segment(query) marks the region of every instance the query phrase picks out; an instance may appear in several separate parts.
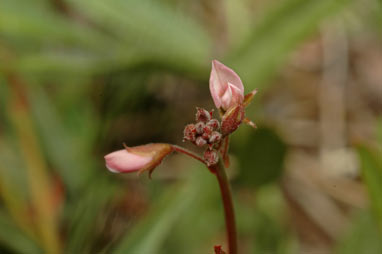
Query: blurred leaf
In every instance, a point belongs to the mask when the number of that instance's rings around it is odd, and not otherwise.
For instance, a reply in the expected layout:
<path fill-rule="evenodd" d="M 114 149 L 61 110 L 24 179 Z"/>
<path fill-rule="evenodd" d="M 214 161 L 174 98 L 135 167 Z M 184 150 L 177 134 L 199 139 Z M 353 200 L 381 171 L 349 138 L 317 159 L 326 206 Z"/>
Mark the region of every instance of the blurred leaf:
<path fill-rule="evenodd" d="M 68 230 L 68 237 L 67 244 L 65 248 L 65 253 L 90 253 L 91 248 L 94 243 L 94 240 L 96 236 L 97 219 L 102 213 L 103 209 L 105 209 L 105 205 L 109 202 L 118 190 L 118 188 L 110 182 L 111 181 L 104 176 L 90 182 L 86 189 L 86 192 L 81 196 L 80 201 L 75 204 L 68 207 L 70 215 L 70 218 Z"/>
<path fill-rule="evenodd" d="M 5 40 L 5 44 L 16 50 L 16 54 L 12 55 L 11 61 L 7 60 L 7 64 L 1 63 L 0 67 L 5 68 L 11 66 L 19 71 L 34 73 L 54 73 L 58 74 L 68 72 L 87 75 L 106 71 L 112 68 L 124 68 L 147 62 L 153 63 L 200 75 L 204 74 L 204 68 L 208 62 L 210 46 L 210 39 L 198 24 L 185 16 L 175 12 L 163 4 L 153 1 L 123 1 L 117 0 L 107 1 L 70 1 L 75 8 L 76 18 L 59 14 L 43 5 L 35 5 L 30 1 L 17 0 L 13 1 L 5 1 L 0 10 L 0 34 Z"/>
<path fill-rule="evenodd" d="M 254 231 L 254 253 L 264 254 L 283 253 L 283 254 L 290 253 L 298 253 L 297 243 L 297 237 L 290 230 L 287 225 L 288 216 L 285 212 L 287 209 L 283 195 L 279 185 L 275 184 L 264 186 L 254 193 L 255 207 L 255 211 L 252 215 L 254 222 L 250 231 Z"/>
<path fill-rule="evenodd" d="M 227 23 L 227 27 L 229 36 L 228 37 L 230 48 L 236 48 L 241 45 L 242 41 L 249 36 L 252 27 L 253 19 L 251 11 L 249 7 L 248 1 L 244 0 L 224 0 L 224 10 L 226 11 Z"/>
<path fill-rule="evenodd" d="M 56 106 L 43 88 L 37 85 L 28 90 L 32 105 L 32 112 L 34 116 L 45 146 L 47 155 L 63 179 L 66 187 L 68 188 L 69 199 L 66 205 L 65 216 L 65 220 L 69 224 L 68 229 L 68 239 L 66 249 L 67 253 L 82 253 L 90 250 L 95 236 L 94 230 L 97 225 L 95 221 L 107 203 L 116 191 L 116 185 L 108 180 L 105 174 L 97 173 L 97 168 L 98 161 L 102 160 L 102 157 L 95 161 L 92 154 L 95 149 L 94 144 L 98 131 L 99 122 L 94 116 L 94 112 L 88 108 L 92 106 L 90 100 L 86 100 L 83 96 L 78 97 L 78 101 L 72 101 L 62 112 L 58 112 Z"/>
<path fill-rule="evenodd" d="M 184 216 L 184 213 L 189 210 L 199 195 L 203 195 L 203 190 L 213 181 L 213 177 L 200 177 L 204 174 L 197 171 L 203 170 L 207 170 L 202 166 L 188 168 L 193 171 L 191 177 L 186 184 L 182 184 L 173 186 L 163 194 L 161 196 L 155 203 L 149 214 L 144 220 L 140 222 L 123 238 L 121 244 L 115 248 L 115 254 L 129 253 L 133 254 L 150 253 L 162 253 L 160 250 L 161 246 L 171 232 L 178 220 L 180 216 Z"/>
<path fill-rule="evenodd" d="M 40 46 L 46 46 L 50 47 L 54 46 L 82 46 L 88 48 L 107 50 L 107 45 L 111 46 L 113 43 L 107 36 L 103 36 L 94 29 L 90 29 L 80 23 L 73 22 L 69 19 L 45 6 L 36 5 L 35 1 L 21 0 L 4 1 L 0 10 L 0 34 L 6 38 L 8 38 L 14 42 L 23 42 L 20 44 L 12 45 L 31 49 L 33 45 L 36 50 Z M 28 43 L 24 42 L 28 39 Z"/>
<path fill-rule="evenodd" d="M 4 205 L 15 221 L 22 230 L 30 236 L 35 236 L 35 234 L 29 209 L 30 209 L 28 202 L 28 188 L 25 165 L 24 165 L 22 160 L 20 160 L 21 155 L 17 148 L 10 140 L 3 137 L 0 141 L 0 159 L 1 163 L 0 168 L 0 197 L 3 199 Z"/>
<path fill-rule="evenodd" d="M 84 151 L 83 140 L 81 135 L 68 131 L 67 123 L 63 121 L 60 116 L 60 113 L 55 110 L 55 106 L 41 86 L 36 85 L 28 89 L 31 105 L 31 109 L 44 145 L 49 159 L 51 160 L 71 194 L 77 193 L 87 182 L 92 172 L 92 168 L 94 164 L 90 161 L 92 159 L 87 155 L 92 151 Z M 89 132 L 96 131 L 93 125 L 92 129 L 87 128 Z"/>
<path fill-rule="evenodd" d="M 36 214 L 36 223 L 45 251 L 53 254 L 60 253 L 60 241 L 58 232 L 57 215 L 54 210 L 51 203 L 52 191 L 52 183 L 49 175 L 47 166 L 39 145 L 38 139 L 34 130 L 33 124 L 30 118 L 27 105 L 29 104 L 25 99 L 24 83 L 16 76 L 9 75 L 8 81 L 11 89 L 11 98 L 9 104 L 8 111 L 17 135 L 18 141 L 20 145 L 22 159 L 25 160 L 27 178 L 31 201 L 34 210 Z"/>
<path fill-rule="evenodd" d="M 192 204 L 189 208 L 182 212 L 182 214 L 177 220 L 162 247 L 160 253 L 166 254 L 169 253 L 179 253 L 180 250 L 182 254 L 209 253 L 213 246 L 217 244 L 225 244 L 225 226 L 224 215 L 220 191 L 215 176 L 202 167 L 198 173 L 198 178 L 209 182 L 200 187 L 202 192 L 193 200 Z"/>
<path fill-rule="evenodd" d="M 246 132 L 245 140 L 233 140 L 233 149 L 239 160 L 240 172 L 236 180 L 238 184 L 242 184 L 253 187 L 260 186 L 278 179 L 282 173 L 284 159 L 286 152 L 286 146 L 277 134 L 270 129 L 260 128 L 255 131 Z"/>
<path fill-rule="evenodd" d="M 0 242 L 5 245 L 16 253 L 24 254 L 40 254 L 44 253 L 33 241 L 20 232 L 16 225 L 11 222 L 12 220 L 4 211 L 0 210 Z"/>
<path fill-rule="evenodd" d="M 257 87 L 258 88 L 265 85 L 265 81 L 269 79 L 282 62 L 286 59 L 287 55 L 302 41 L 316 29 L 320 22 L 330 15 L 337 13 L 345 7 L 351 0 L 285 0 L 281 2 L 277 1 L 277 5 L 274 9 L 267 13 L 254 30 L 250 39 L 244 43 L 242 47 L 237 52 L 233 52 L 228 59 L 232 66 L 239 74 L 250 89 Z"/>
<path fill-rule="evenodd" d="M 164 4 L 158 1 L 136 0 L 124 1 L 120 0 L 102 1 L 87 0 L 85 1 L 76 1 L 70 0 L 71 4 L 88 16 L 95 22 L 108 29 L 113 35 L 127 43 L 133 47 L 140 50 L 142 56 L 176 69 L 189 71 L 195 74 L 205 74 L 203 68 L 206 67 L 209 61 L 209 52 L 211 45 L 210 40 L 200 26 L 195 22 L 181 14 L 173 11 Z"/>
<path fill-rule="evenodd" d="M 371 208 L 373 212 L 378 226 L 379 226 L 381 239 L 382 237 L 382 176 L 382 154 L 380 154 L 380 151 L 374 151 L 364 146 L 360 145 L 358 147 L 358 151 L 361 161 L 361 167 L 362 171 L 363 179 L 367 187 L 370 198 L 371 204 Z"/>
<path fill-rule="evenodd" d="M 361 211 L 353 220 L 351 227 L 344 236 L 339 242 L 334 253 L 339 254 L 357 254 L 361 253 L 374 254 L 378 254 L 382 253 L 382 243 L 380 235 L 378 232 L 378 228 L 372 215 L 369 211 Z"/>

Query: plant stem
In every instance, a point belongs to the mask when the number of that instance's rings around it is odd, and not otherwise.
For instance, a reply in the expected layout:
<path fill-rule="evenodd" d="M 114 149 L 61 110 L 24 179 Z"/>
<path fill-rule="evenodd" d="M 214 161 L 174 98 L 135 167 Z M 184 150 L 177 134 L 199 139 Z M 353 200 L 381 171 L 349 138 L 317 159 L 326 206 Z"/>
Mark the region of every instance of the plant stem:
<path fill-rule="evenodd" d="M 205 160 L 203 158 L 196 154 L 192 152 L 185 148 L 175 145 L 171 145 L 174 151 L 176 151 L 182 153 L 195 159 L 198 160 L 204 164 L 206 164 Z"/>
<path fill-rule="evenodd" d="M 215 165 L 210 167 L 210 169 L 216 172 L 216 176 L 218 181 L 222 198 L 224 209 L 225 218 L 226 230 L 228 245 L 228 254 L 237 254 L 237 238 L 236 227 L 232 195 L 230 186 L 222 160 L 219 160 L 219 163 Z"/>
<path fill-rule="evenodd" d="M 224 165 L 222 160 L 220 159 L 218 163 L 209 167 L 210 171 L 215 173 L 219 184 L 224 210 L 226 229 L 227 238 L 228 244 L 228 254 L 237 254 L 237 238 L 236 227 L 232 195 L 229 182 L 226 173 Z M 172 145 L 173 150 L 182 153 L 191 157 L 198 160 L 204 164 L 206 164 L 203 158 L 196 154 L 182 147 L 176 145 Z M 228 142 L 228 140 L 225 141 Z"/>

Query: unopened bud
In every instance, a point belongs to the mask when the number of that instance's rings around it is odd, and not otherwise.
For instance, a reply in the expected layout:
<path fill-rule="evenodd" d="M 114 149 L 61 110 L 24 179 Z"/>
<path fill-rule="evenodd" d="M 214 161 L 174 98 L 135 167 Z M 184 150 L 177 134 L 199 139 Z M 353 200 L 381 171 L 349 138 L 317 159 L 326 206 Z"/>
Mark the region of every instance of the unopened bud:
<path fill-rule="evenodd" d="M 220 124 L 218 120 L 216 119 L 211 119 L 206 125 L 210 127 L 214 130 L 216 130 L 220 128 Z"/>
<path fill-rule="evenodd" d="M 214 165 L 218 162 L 219 158 L 218 154 L 216 150 L 213 150 L 207 149 L 204 154 L 204 159 L 208 167 L 209 166 Z"/>
<path fill-rule="evenodd" d="M 214 133 L 213 131 L 209 139 L 209 143 L 213 143 L 218 142 L 221 140 L 222 134 L 221 134 L 218 132 L 214 131 Z"/>
<path fill-rule="evenodd" d="M 205 145 L 206 143 L 207 145 L 207 141 L 203 138 L 200 136 L 196 139 L 195 144 L 200 147 L 201 147 Z"/>
<path fill-rule="evenodd" d="M 193 142 L 195 141 L 196 137 L 195 138 L 196 133 L 196 129 L 194 124 L 189 124 L 185 127 L 184 131 L 184 135 L 183 139 L 186 140 Z"/>
<path fill-rule="evenodd" d="M 208 139 L 209 139 L 210 135 L 212 134 L 213 130 L 211 127 L 207 126 L 205 126 L 203 130 L 203 138 Z"/>
<path fill-rule="evenodd" d="M 145 171 L 149 171 L 149 175 L 151 175 L 152 171 L 160 164 L 163 159 L 173 151 L 171 145 L 158 143 L 156 144 L 150 144 L 139 146 L 133 147 L 129 147 L 125 146 L 125 149 L 114 152 L 109 154 L 105 156 L 106 167 L 112 172 L 121 173 L 126 173 L 138 171 L 141 172 Z"/>
<path fill-rule="evenodd" d="M 201 121 L 205 123 L 206 122 L 208 122 L 211 118 L 211 113 L 206 110 L 202 108 L 197 107 L 196 120 L 197 122 Z"/>
<path fill-rule="evenodd" d="M 235 105 L 237 106 L 232 107 L 226 111 L 222 118 L 222 122 L 221 131 L 223 135 L 227 135 L 231 133 L 237 129 L 240 125 L 242 122 L 244 118 L 244 108 L 241 104 Z"/>
<path fill-rule="evenodd" d="M 203 122 L 199 122 L 195 124 L 196 132 L 196 133 L 200 135 L 203 134 L 205 125 Z"/>

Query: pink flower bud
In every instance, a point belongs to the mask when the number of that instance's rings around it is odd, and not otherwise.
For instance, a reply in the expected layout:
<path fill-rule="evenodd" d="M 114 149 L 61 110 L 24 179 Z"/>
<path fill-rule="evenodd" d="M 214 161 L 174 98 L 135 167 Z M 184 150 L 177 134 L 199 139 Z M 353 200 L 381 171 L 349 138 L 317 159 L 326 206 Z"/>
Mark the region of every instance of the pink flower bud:
<path fill-rule="evenodd" d="M 207 145 L 207 141 L 202 137 L 200 136 L 196 139 L 195 144 L 200 147 L 201 147 L 205 145 L 206 143 Z"/>
<path fill-rule="evenodd" d="M 193 142 L 194 142 L 196 138 L 195 134 L 196 136 L 196 129 L 194 124 L 189 124 L 185 127 L 184 132 L 184 138 L 183 136 L 184 141 L 187 140 Z"/>
<path fill-rule="evenodd" d="M 204 154 L 204 159 L 208 167 L 212 165 L 215 165 L 217 163 L 219 159 L 219 155 L 218 154 L 215 150 L 211 150 L 207 149 Z"/>
<path fill-rule="evenodd" d="M 211 118 L 211 113 L 206 110 L 202 108 L 197 107 L 196 120 L 197 122 L 201 121 L 204 122 L 208 122 Z"/>
<path fill-rule="evenodd" d="M 218 133 L 220 132 L 213 131 L 215 132 L 212 132 L 211 136 L 210 134 L 209 143 L 210 143 L 213 144 L 211 143 L 219 142 L 221 140 L 222 134 Z"/>
<path fill-rule="evenodd" d="M 105 156 L 106 166 L 111 172 L 118 173 L 124 173 L 137 171 L 144 167 L 152 160 L 152 156 L 143 156 L 135 154 L 129 152 L 125 149 L 123 149 L 111 153 Z"/>
<path fill-rule="evenodd" d="M 135 147 L 125 147 L 125 149 L 116 151 L 109 154 L 104 157 L 106 162 L 106 166 L 111 172 L 118 173 L 126 173 L 139 171 L 140 172 L 148 170 L 150 175 L 156 166 L 158 166 L 163 159 L 165 157 L 173 151 L 171 145 L 167 144 L 148 144 L 144 145 Z"/>
<path fill-rule="evenodd" d="M 210 76 L 210 91 L 216 107 L 227 111 L 230 107 L 234 106 L 243 102 L 244 98 L 244 88 L 242 82 L 240 78 L 234 71 L 223 64 L 216 60 L 212 60 L 212 68 Z"/>
<path fill-rule="evenodd" d="M 211 127 L 206 125 L 203 129 L 203 137 L 205 138 L 209 138 L 209 137 L 211 134 L 213 130 L 213 128 Z"/>
<path fill-rule="evenodd" d="M 216 119 L 211 119 L 206 125 L 210 127 L 214 130 L 216 130 L 220 128 L 220 124 L 218 120 Z"/>
<path fill-rule="evenodd" d="M 201 135 L 202 133 L 203 135 L 205 124 L 203 122 L 199 122 L 195 124 L 196 132 L 196 133 Z"/>
<path fill-rule="evenodd" d="M 238 128 L 242 122 L 245 116 L 243 107 L 241 104 L 235 105 L 237 106 L 232 107 L 226 112 L 225 113 L 222 118 L 221 133 L 225 136 L 230 134 Z"/>

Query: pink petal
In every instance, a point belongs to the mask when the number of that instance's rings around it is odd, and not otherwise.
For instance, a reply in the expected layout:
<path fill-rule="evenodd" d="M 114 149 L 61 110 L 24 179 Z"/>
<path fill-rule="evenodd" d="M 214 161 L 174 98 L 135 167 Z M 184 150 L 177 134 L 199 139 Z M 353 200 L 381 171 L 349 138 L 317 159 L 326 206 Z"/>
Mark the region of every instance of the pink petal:
<path fill-rule="evenodd" d="M 210 90 L 210 92 L 216 107 L 219 108 L 221 107 L 221 97 L 227 89 L 227 83 L 223 83 L 220 81 L 218 73 L 216 68 L 215 67 L 214 60 L 212 63 L 212 67 L 211 71 L 209 84 Z"/>
<path fill-rule="evenodd" d="M 232 100 L 232 89 L 228 86 L 225 92 L 221 97 L 221 107 L 226 110 L 229 108 Z"/>
<path fill-rule="evenodd" d="M 244 96 L 242 92 L 235 86 L 230 83 L 228 83 L 229 85 L 230 90 L 231 88 L 232 98 L 230 107 L 236 105 L 234 104 L 242 103 L 244 99 Z"/>
<path fill-rule="evenodd" d="M 235 86 L 244 94 L 244 87 L 242 82 L 240 78 L 237 73 L 230 68 L 226 66 L 220 62 L 216 60 L 212 61 L 213 70 L 214 68 L 220 81 L 220 83 L 228 84 L 229 83 L 233 84 Z M 222 87 L 225 89 L 226 85 Z"/>
<path fill-rule="evenodd" d="M 106 166 L 111 172 L 118 173 L 124 173 L 137 171 L 143 168 L 152 160 L 152 156 L 141 156 L 136 154 L 130 153 L 127 150 L 123 149 L 124 150 L 119 150 L 111 153 L 105 156 Z"/>
<path fill-rule="evenodd" d="M 212 66 L 210 78 L 210 91 L 216 107 L 219 108 L 224 104 L 224 108 L 226 109 L 227 103 L 231 104 L 228 99 L 228 94 L 233 92 L 228 90 L 233 90 L 228 88 L 230 83 L 237 91 L 234 93 L 238 95 L 244 96 L 244 87 L 240 78 L 234 71 L 223 64 L 216 60 L 212 60 Z M 233 100 L 235 101 L 241 96 L 238 96 Z M 224 102 L 222 101 L 224 98 Z"/>

